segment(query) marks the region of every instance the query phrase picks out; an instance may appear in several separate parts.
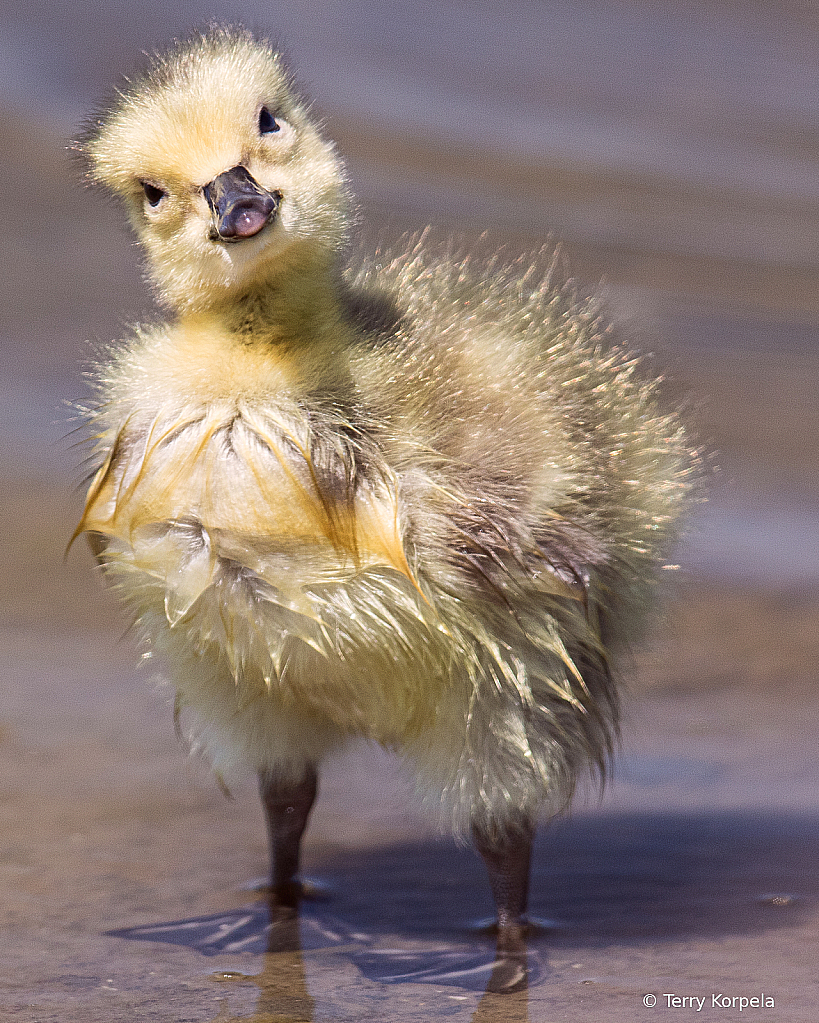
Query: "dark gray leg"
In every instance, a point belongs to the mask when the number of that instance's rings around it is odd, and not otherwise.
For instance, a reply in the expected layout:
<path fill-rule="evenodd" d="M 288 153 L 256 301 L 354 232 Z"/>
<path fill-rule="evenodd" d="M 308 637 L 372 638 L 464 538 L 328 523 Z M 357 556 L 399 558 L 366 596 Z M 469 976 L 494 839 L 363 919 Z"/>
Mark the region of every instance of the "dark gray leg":
<path fill-rule="evenodd" d="M 490 983 L 490 990 L 501 991 L 519 990 L 526 985 L 526 962 L 527 958 L 525 938 L 527 923 L 525 913 L 527 908 L 531 852 L 535 829 L 534 824 L 528 823 L 509 829 L 497 828 L 490 832 L 473 825 L 473 841 L 488 870 L 490 885 L 497 909 L 498 921 L 497 953 L 499 964 Z"/>
<path fill-rule="evenodd" d="M 309 765 L 300 781 L 283 781 L 274 774 L 261 772 L 259 776 L 259 787 L 267 822 L 271 868 L 270 883 L 271 896 L 276 903 L 282 906 L 296 908 L 302 893 L 302 887 L 297 878 L 299 867 L 300 845 L 317 792 L 318 779 L 315 765 Z"/>

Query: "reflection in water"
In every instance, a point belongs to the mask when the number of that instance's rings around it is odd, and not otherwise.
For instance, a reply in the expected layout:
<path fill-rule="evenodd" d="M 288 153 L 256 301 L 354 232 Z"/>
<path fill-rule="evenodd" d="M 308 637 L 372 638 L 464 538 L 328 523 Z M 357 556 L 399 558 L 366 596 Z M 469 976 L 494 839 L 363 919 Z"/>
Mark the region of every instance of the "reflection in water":
<path fill-rule="evenodd" d="M 529 1023 L 527 992 L 524 990 L 507 994 L 500 994 L 488 992 L 482 997 L 472 1018 L 471 1023 Z"/>
<path fill-rule="evenodd" d="M 478 992 L 489 989 L 506 992 L 534 985 L 543 973 L 537 954 L 529 951 L 526 961 L 494 958 L 486 953 L 460 949 L 431 950 L 426 948 L 418 951 L 388 948 L 376 948 L 351 953 L 350 958 L 364 976 L 371 980 L 384 984 L 423 983 L 451 986 Z"/>
<path fill-rule="evenodd" d="M 110 931 L 109 935 L 130 939 L 154 941 L 186 946 L 207 955 L 226 953 L 261 953 L 288 951 L 295 949 L 325 949 L 340 945 L 368 943 L 373 939 L 368 935 L 351 929 L 341 922 L 326 916 L 321 919 L 311 914 L 303 913 L 291 919 L 277 909 L 272 912 L 266 902 L 262 901 L 252 906 L 219 914 L 171 922 Z"/>
<path fill-rule="evenodd" d="M 252 980 L 261 990 L 252 1015 L 232 1016 L 225 1001 L 214 1023 L 313 1023 L 315 1002 L 308 990 L 305 964 L 301 949 L 299 922 L 294 914 L 275 921 L 268 930 L 269 946 L 262 971 L 254 976 L 238 974 L 215 974 L 217 980 Z M 502 980 L 508 982 L 506 963 L 487 962 L 486 956 L 465 957 L 456 952 L 430 953 L 388 949 L 381 949 L 352 955 L 352 959 L 369 979 L 391 984 L 427 982 L 484 990 L 501 972 Z M 472 1018 L 472 1023 L 528 1023 L 528 999 L 525 989 L 501 995 L 486 990 Z"/>
<path fill-rule="evenodd" d="M 252 906 L 222 914 L 108 932 L 124 938 L 166 942 L 196 949 L 206 955 L 229 953 L 262 953 L 262 971 L 253 974 L 230 970 L 211 973 L 212 980 L 222 984 L 252 983 L 260 989 L 256 1005 L 251 1015 L 232 1015 L 226 998 L 212 1023 L 311 1023 L 315 1018 L 315 1001 L 308 988 L 308 973 L 315 962 L 303 952 L 333 951 L 354 965 L 366 979 L 379 984 L 395 985 L 424 984 L 455 988 L 483 994 L 473 1017 L 473 1023 L 528 1023 L 528 1001 L 525 988 L 537 982 L 543 974 L 541 958 L 531 949 L 523 961 L 494 959 L 487 947 L 475 952 L 474 945 L 457 948 L 429 949 L 378 948 L 374 937 L 351 929 L 338 920 L 317 917 L 310 909 L 299 914 L 260 902 Z"/>
<path fill-rule="evenodd" d="M 262 971 L 255 976 L 235 975 L 229 979 L 251 980 L 261 989 L 255 1009 L 250 1015 L 236 1016 L 230 1013 L 226 1000 L 212 1023 L 314 1023 L 315 1001 L 308 992 L 304 961 L 300 950 L 267 953 Z M 525 990 L 508 994 L 484 993 L 470 1023 L 529 1023 L 527 994 Z M 403 979 L 416 982 L 418 977 L 409 974 Z M 293 934 L 297 937 L 298 931 L 294 921 Z M 443 977 L 437 982 L 447 983 Z"/>
<path fill-rule="evenodd" d="M 251 1015 L 231 1016 L 225 1003 L 213 1023 L 253 1023 L 311 1023 L 314 1019 L 314 1000 L 309 993 L 301 943 L 299 921 L 294 913 L 290 912 L 275 920 L 268 927 L 268 951 L 264 956 L 262 972 L 254 976 L 236 975 L 235 979 L 252 980 L 261 991 L 254 1011 Z M 234 979 L 225 975 L 216 974 L 213 979 Z"/>

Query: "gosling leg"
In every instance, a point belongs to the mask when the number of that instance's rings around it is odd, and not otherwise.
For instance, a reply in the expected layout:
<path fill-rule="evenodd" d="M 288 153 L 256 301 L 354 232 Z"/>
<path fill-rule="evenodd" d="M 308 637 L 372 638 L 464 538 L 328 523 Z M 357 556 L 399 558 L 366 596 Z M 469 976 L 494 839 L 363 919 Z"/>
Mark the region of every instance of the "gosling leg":
<path fill-rule="evenodd" d="M 497 941 L 497 965 L 488 989 L 496 991 L 511 991 L 525 988 L 527 981 L 527 954 L 525 938 L 528 923 L 525 916 L 528 898 L 531 852 L 535 829 L 534 824 L 529 823 L 511 830 L 495 829 L 490 833 L 474 825 L 472 830 L 474 843 L 487 868 L 491 890 L 496 904 L 498 922 Z"/>
<path fill-rule="evenodd" d="M 259 789 L 266 817 L 270 852 L 270 894 L 275 904 L 289 908 L 296 908 L 303 893 L 302 883 L 297 879 L 299 867 L 301 841 L 318 790 L 318 779 L 316 767 L 312 764 L 307 766 L 301 779 L 295 782 L 282 780 L 279 776 L 268 772 L 259 772 Z"/>

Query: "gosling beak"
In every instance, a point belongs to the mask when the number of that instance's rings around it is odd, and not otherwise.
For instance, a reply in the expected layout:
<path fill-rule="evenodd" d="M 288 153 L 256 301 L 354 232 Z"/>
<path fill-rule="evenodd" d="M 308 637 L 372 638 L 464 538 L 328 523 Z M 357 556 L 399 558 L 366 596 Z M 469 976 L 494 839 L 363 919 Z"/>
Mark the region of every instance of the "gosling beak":
<path fill-rule="evenodd" d="M 239 165 L 219 175 L 203 188 L 203 193 L 211 209 L 213 220 L 210 236 L 213 240 L 236 242 L 257 235 L 275 216 L 282 198 L 279 191 L 269 192 L 261 187 L 243 166 Z"/>

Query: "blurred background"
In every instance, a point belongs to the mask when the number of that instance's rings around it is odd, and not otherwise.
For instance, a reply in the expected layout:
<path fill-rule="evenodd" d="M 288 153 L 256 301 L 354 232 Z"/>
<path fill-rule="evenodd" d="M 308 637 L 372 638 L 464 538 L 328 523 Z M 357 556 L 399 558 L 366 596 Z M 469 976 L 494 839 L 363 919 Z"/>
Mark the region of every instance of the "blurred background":
<path fill-rule="evenodd" d="M 717 449 L 723 474 L 685 558 L 697 571 L 752 583 L 805 584 L 819 580 L 819 515 L 816 377 L 819 241 L 819 7 L 804 3 L 708 2 L 684 5 L 651 0 L 551 3 L 540 0 L 413 4 L 286 0 L 276 3 L 82 3 L 51 6 L 9 1 L 0 20 L 2 171 L 6 231 L 2 232 L 3 471 L 45 487 L 71 471 L 71 457 L 59 443 L 65 424 L 60 402 L 82 394 L 80 369 L 93 341 L 107 341 L 152 310 L 135 251 L 119 211 L 82 186 L 69 142 L 140 56 L 212 18 L 242 21 L 280 41 L 346 160 L 368 240 L 387 240 L 430 223 L 470 240 L 489 231 L 488 246 L 507 245 L 511 254 L 562 241 L 569 269 L 585 286 L 602 287 L 609 307 L 641 345 L 663 352 L 682 390 L 691 390 L 700 406 L 696 425 L 705 443 Z M 31 577 L 30 557 L 46 553 L 42 538 L 9 573 Z M 21 541 L 12 506 L 6 558 Z M 36 503 L 37 515 L 68 515 L 49 501 Z M 19 617 L 22 594 L 16 587 L 9 612 Z M 19 501 L 27 488 L 14 487 L 7 497 Z"/>
<path fill-rule="evenodd" d="M 205 773 L 186 764 L 173 740 L 168 711 L 138 676 L 114 601 L 102 591 L 82 543 L 62 557 L 82 507 L 69 401 L 84 396 L 83 367 L 96 345 L 122 335 L 130 323 L 156 315 L 124 217 L 105 197 L 86 188 L 70 149 L 87 119 L 141 56 L 212 19 L 242 22 L 280 43 L 343 155 L 360 208 L 361 236 L 371 246 L 432 224 L 482 249 L 504 246 L 510 255 L 560 242 L 570 274 L 600 293 L 626 335 L 661 358 L 717 470 L 677 557 L 682 567 L 665 623 L 636 661 L 620 782 L 615 782 L 612 809 L 650 805 L 660 784 L 664 806 L 788 807 L 816 818 L 816 685 L 819 632 L 819 5 L 755 0 L 566 0 L 446 0 L 394 3 L 387 0 L 147 0 L 45 4 L 40 0 L 5 0 L 0 15 L 0 288 L 0 642 L 7 688 L 0 700 L 0 782 L 9 846 L 2 863 L 11 884 L 10 923 L 19 928 L 18 962 L 32 962 L 31 916 L 47 914 L 53 959 L 88 958 L 84 976 L 95 978 L 112 950 L 78 951 L 59 927 L 99 934 L 101 916 L 120 925 L 204 909 L 199 896 L 262 868 L 263 843 L 252 790 L 225 809 Z M 425 827 L 389 766 L 376 793 L 369 759 L 342 765 L 315 823 L 316 862 L 333 850 L 397 842 Z M 46 969 L 33 983 L 67 1011 L 65 990 Z M 179 842 L 187 842 L 196 869 L 177 863 Z M 96 1019 L 96 993 L 75 1018 Z"/>

